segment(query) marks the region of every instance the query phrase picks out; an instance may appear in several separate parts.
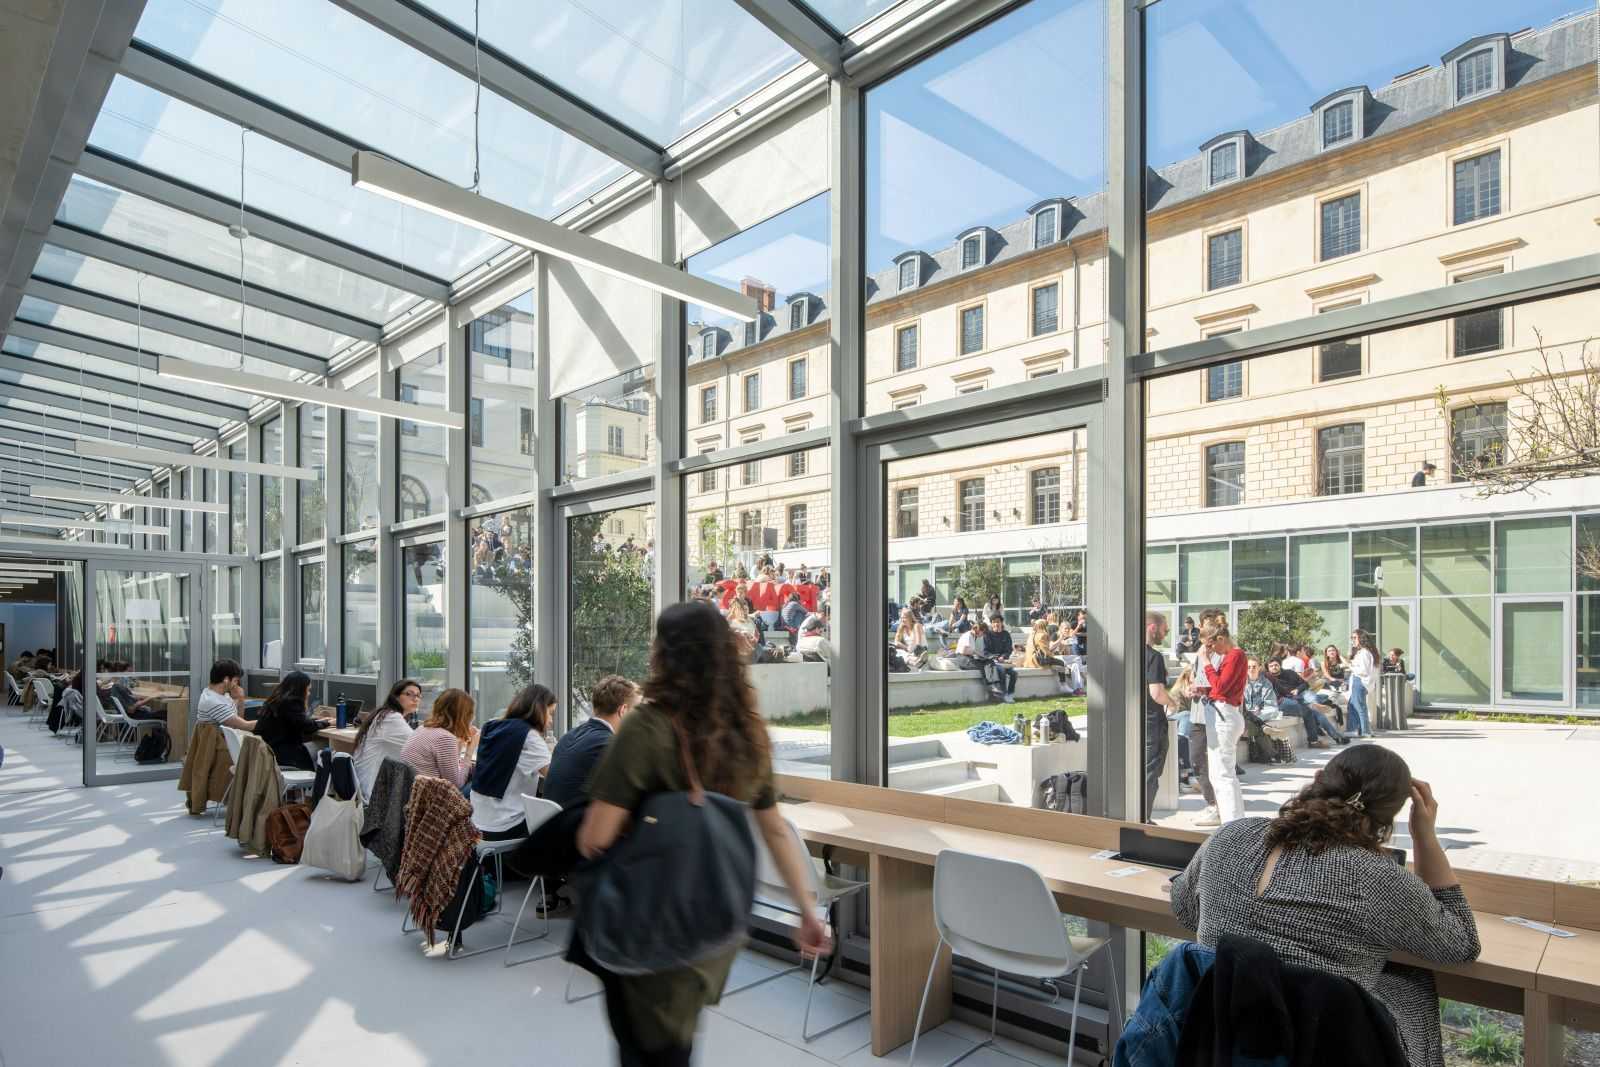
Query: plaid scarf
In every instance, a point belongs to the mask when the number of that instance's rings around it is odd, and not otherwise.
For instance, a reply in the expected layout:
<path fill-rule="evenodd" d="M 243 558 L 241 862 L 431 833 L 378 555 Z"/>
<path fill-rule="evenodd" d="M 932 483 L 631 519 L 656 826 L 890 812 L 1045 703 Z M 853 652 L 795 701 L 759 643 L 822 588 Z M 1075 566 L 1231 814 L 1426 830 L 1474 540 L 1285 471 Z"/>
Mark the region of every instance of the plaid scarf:
<path fill-rule="evenodd" d="M 410 898 L 410 912 L 418 927 L 426 932 L 430 948 L 434 943 L 433 932 L 441 914 L 454 897 L 461 870 L 482 835 L 471 823 L 471 806 L 459 790 L 443 779 L 429 776 L 417 776 L 406 806 L 407 821 L 396 889 L 397 898 Z"/>

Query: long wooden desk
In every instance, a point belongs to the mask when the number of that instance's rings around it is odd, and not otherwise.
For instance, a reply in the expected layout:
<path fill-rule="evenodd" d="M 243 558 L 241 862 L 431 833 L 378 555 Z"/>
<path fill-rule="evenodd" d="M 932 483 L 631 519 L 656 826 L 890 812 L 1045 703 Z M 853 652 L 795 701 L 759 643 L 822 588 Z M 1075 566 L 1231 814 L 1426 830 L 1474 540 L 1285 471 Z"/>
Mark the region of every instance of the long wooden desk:
<path fill-rule="evenodd" d="M 1166 884 L 1171 872 L 1154 868 L 1123 878 L 1110 878 L 1110 872 L 1130 864 L 1093 858 L 1096 851 L 1116 847 L 1121 822 L 904 793 L 849 784 L 780 776 L 781 808 L 809 844 L 844 850 L 868 868 L 873 1052 L 881 1057 L 912 1038 L 922 991 L 938 941 L 932 918 L 932 870 L 937 854 L 946 847 L 1022 862 L 1038 870 L 1068 912 L 1125 927 L 1190 939 L 1172 914 Z M 1474 963 L 1446 967 L 1406 960 L 1435 970 L 1442 995 L 1525 1015 L 1525 1064 L 1552 1067 L 1562 1062 L 1563 1024 L 1589 1025 L 1600 1009 L 1600 932 L 1579 928 L 1577 938 L 1560 938 L 1503 921 L 1511 912 L 1575 930 L 1567 915 L 1587 916 L 1600 900 L 1600 891 L 1529 881 L 1519 897 L 1519 880 L 1463 872 L 1462 884 L 1475 904 L 1488 903 L 1505 910 L 1476 912 L 1482 952 Z M 948 953 L 935 972 L 924 1020 L 924 1031 L 948 1020 L 953 992 Z M 1174 830 L 1171 836 L 1198 839 L 1200 835 Z"/>
<path fill-rule="evenodd" d="M 345 752 L 349 753 L 354 751 L 356 734 L 359 730 L 355 727 L 347 727 L 343 729 L 333 728 L 325 728 L 319 731 L 317 736 L 326 742 L 329 748 L 336 752 Z"/>

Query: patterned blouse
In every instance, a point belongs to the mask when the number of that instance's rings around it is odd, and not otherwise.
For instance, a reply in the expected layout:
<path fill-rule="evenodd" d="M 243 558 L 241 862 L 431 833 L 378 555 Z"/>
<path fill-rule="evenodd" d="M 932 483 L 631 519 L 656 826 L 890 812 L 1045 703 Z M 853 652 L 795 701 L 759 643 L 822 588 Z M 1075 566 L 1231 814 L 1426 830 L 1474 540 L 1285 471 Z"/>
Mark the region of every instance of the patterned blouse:
<path fill-rule="evenodd" d="M 1285 962 L 1321 969 L 1356 981 L 1390 1010 L 1411 1067 L 1443 1067 L 1437 996 L 1431 971 L 1387 962 L 1398 951 L 1444 965 L 1474 961 L 1480 949 L 1473 913 L 1459 886 L 1435 890 L 1386 855 L 1352 847 L 1334 847 L 1315 857 L 1299 849 L 1284 849 L 1262 894 L 1256 891 L 1270 851 L 1265 845 L 1267 818 L 1246 818 L 1224 825 L 1208 839 L 1183 873 L 1172 882 L 1173 913 L 1204 945 L 1215 947 L 1224 934 L 1246 935 L 1271 946 Z"/>

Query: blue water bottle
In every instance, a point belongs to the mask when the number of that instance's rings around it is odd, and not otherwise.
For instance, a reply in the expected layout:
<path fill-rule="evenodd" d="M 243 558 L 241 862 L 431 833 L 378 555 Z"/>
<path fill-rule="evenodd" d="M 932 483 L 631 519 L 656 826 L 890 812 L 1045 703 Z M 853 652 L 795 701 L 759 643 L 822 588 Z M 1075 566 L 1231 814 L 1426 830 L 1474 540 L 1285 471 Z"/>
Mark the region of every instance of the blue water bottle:
<path fill-rule="evenodd" d="M 338 729 L 344 729 L 347 724 L 347 702 L 345 696 L 341 693 L 338 698 L 336 709 L 336 724 Z"/>

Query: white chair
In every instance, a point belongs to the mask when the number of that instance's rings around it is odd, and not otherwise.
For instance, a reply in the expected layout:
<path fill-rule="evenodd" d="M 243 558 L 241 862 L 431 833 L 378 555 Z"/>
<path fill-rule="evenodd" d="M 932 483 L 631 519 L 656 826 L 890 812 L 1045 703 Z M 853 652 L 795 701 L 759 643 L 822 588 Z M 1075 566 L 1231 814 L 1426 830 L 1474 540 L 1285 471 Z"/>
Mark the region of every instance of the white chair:
<path fill-rule="evenodd" d="M 516 940 L 522 917 L 536 887 L 538 887 L 541 901 L 539 910 L 544 919 L 544 930 L 534 937 L 522 941 L 540 940 L 549 936 L 550 928 L 544 879 L 541 874 L 531 882 L 517 913 L 507 940 L 504 966 L 510 967 L 551 957 L 566 950 L 563 946 L 522 959 L 513 961 L 511 951 L 514 944 L 523 943 Z M 525 822 L 529 835 L 551 818 L 564 810 L 555 802 L 522 793 L 525 816 Z"/>
<path fill-rule="evenodd" d="M 221 802 L 213 811 L 213 827 L 217 824 L 218 816 L 225 813 L 238 768 L 239 755 L 242 745 L 242 731 L 219 724 L 226 744 L 232 770 L 228 784 Z"/>
<path fill-rule="evenodd" d="M 755 819 L 752 814 L 751 827 L 757 849 L 756 881 L 753 914 L 789 922 L 801 915 L 800 905 L 793 900 Z M 866 888 L 868 884 L 818 872 L 815 860 L 811 859 L 794 824 L 785 818 L 784 822 L 791 846 L 808 859 L 801 865 L 808 876 L 809 887 L 817 899 L 819 918 L 832 925 L 833 910 L 839 901 Z M 814 1033 L 809 1032 L 809 1018 L 821 955 L 811 962 L 805 1011 L 802 1024 L 802 1039 L 809 1042 L 869 1014 L 870 1008 L 840 1020 Z M 806 968 L 803 962 L 724 991 L 725 997 L 792 974 Z"/>
<path fill-rule="evenodd" d="M 471 861 L 472 879 L 481 878 L 484 865 L 492 859 L 495 865 L 497 882 L 500 886 L 504 886 L 503 856 L 521 845 L 526 837 L 492 841 L 479 841 L 474 847 L 474 854 Z M 457 911 L 456 920 L 450 936 L 447 958 L 452 960 L 466 958 L 497 950 L 497 946 L 492 944 L 475 950 L 461 951 L 459 947 L 461 927 L 466 908 L 464 903 Z M 503 910 L 503 894 L 497 893 L 494 909 L 478 915 L 480 919 L 492 915 L 499 915 Z M 408 906 L 402 919 L 402 934 L 411 932 L 410 925 L 411 912 Z M 522 940 L 527 941 L 547 935 L 542 933 Z"/>
<path fill-rule="evenodd" d="M 113 693 L 109 697 L 117 710 L 114 718 L 119 718 L 126 728 L 125 737 L 132 742 L 136 749 L 141 729 L 147 729 L 165 728 L 164 721 L 152 719 L 134 719 L 128 715 L 126 709 L 119 698 Z"/>
<path fill-rule="evenodd" d="M 118 759 L 122 758 L 121 748 L 126 745 L 133 732 L 133 722 L 119 710 L 111 711 L 101 704 L 97 706 L 98 731 L 110 726 L 113 732 L 112 740 L 119 750 L 113 755 Z"/>
<path fill-rule="evenodd" d="M 1110 944 L 1109 939 L 1072 935 L 1042 875 L 1025 864 L 947 849 L 936 857 L 933 893 L 934 920 L 939 937 L 919 1008 L 908 1065 L 913 1065 L 931 984 L 944 948 L 994 971 L 990 1037 L 943 1065 L 950 1067 L 979 1049 L 994 1045 L 997 1024 L 999 975 L 1001 971 L 1044 980 L 1073 978 L 1073 1002 L 1068 1045 L 1069 1063 L 1074 1051 L 1082 974 L 1092 957 Z"/>
<path fill-rule="evenodd" d="M 23 704 L 23 695 L 14 676 L 7 670 L 0 669 L 0 674 L 4 674 L 4 680 L 6 697 L 5 701 L 8 706 L 15 706 Z"/>
<path fill-rule="evenodd" d="M 47 726 L 48 715 L 53 699 L 53 688 L 48 680 L 41 678 L 37 678 L 30 682 L 36 696 L 33 710 L 28 721 L 30 725 L 36 725 L 42 728 Z"/>

